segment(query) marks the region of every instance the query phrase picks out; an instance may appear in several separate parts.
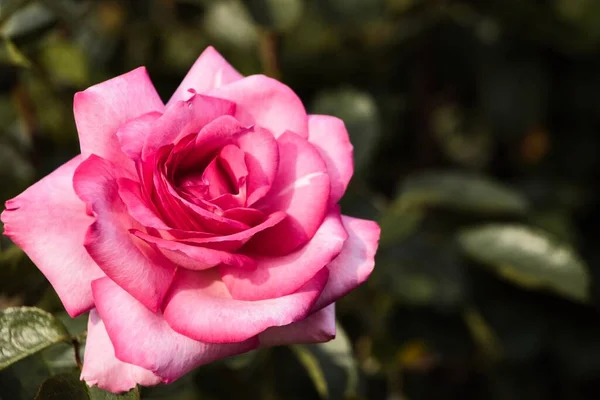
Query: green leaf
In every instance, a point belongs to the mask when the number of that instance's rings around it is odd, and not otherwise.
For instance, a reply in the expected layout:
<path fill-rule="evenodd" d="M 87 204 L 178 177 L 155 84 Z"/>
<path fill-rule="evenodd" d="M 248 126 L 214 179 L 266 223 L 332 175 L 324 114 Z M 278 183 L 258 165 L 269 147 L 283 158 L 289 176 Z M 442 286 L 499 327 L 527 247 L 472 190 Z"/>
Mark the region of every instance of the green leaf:
<path fill-rule="evenodd" d="M 467 173 L 446 171 L 432 171 L 410 177 L 405 182 L 398 198 L 393 207 L 398 208 L 408 208 L 417 206 L 426 207 L 444 207 L 476 213 L 498 214 L 523 213 L 527 211 L 528 207 L 526 199 L 516 192 L 495 181 L 485 177 Z"/>
<path fill-rule="evenodd" d="M 72 374 L 64 374 L 53 376 L 42 383 L 34 400 L 62 400 L 66 399 L 73 400 L 89 400 L 88 392 L 85 384 L 79 378 L 78 374 L 70 373 Z"/>
<path fill-rule="evenodd" d="M 90 400 L 141 400 L 140 392 L 138 388 L 134 388 L 128 392 L 120 394 L 115 394 L 98 388 L 95 386 L 88 389 L 89 391 L 89 396 Z"/>
<path fill-rule="evenodd" d="M 491 224 L 485 226 L 468 229 L 460 233 L 459 241 L 465 252 L 476 260 L 491 267 L 501 276 L 522 286 L 531 288 L 546 287 L 562 295 L 578 301 L 588 301 L 590 280 L 586 265 L 568 245 L 559 242 L 545 232 L 525 226 L 513 224 Z"/>
<path fill-rule="evenodd" d="M 11 65 L 17 67 L 29 68 L 31 66 L 31 62 L 27 58 L 19 49 L 14 43 L 7 38 L 3 38 L 0 42 L 0 63 Z"/>
<path fill-rule="evenodd" d="M 322 398 L 332 400 L 349 398 L 357 396 L 359 379 L 357 363 L 354 357 L 350 341 L 342 327 L 338 323 L 336 327 L 337 333 L 335 339 L 326 343 L 303 345 L 297 345 L 291 346 L 292 350 L 306 369 L 317 391 Z"/>
<path fill-rule="evenodd" d="M 303 345 L 291 345 L 291 349 L 305 368 L 315 387 L 321 398 L 326 399 L 329 397 L 328 392 L 328 387 L 324 373 L 315 355 Z"/>
<path fill-rule="evenodd" d="M 88 84 L 89 76 L 89 69 L 86 57 L 82 49 L 66 41 L 53 40 L 49 42 L 45 45 L 41 54 L 41 60 L 47 72 L 52 80 L 57 84 L 69 85 L 75 87 L 84 87 Z"/>
<path fill-rule="evenodd" d="M 15 12 L 0 26 L 0 34 L 5 37 L 12 39 L 16 39 L 31 34 L 44 31 L 54 23 L 55 17 L 46 7 L 36 2 L 31 2 L 31 3 Z"/>
<path fill-rule="evenodd" d="M 36 353 L 54 344 L 62 341 L 69 340 L 69 334 L 65 327 L 55 318 L 50 314 L 42 310 L 31 307 L 15 307 L 6 309 L 0 313 L 0 369 L 3 369 L 19 360 Z"/>

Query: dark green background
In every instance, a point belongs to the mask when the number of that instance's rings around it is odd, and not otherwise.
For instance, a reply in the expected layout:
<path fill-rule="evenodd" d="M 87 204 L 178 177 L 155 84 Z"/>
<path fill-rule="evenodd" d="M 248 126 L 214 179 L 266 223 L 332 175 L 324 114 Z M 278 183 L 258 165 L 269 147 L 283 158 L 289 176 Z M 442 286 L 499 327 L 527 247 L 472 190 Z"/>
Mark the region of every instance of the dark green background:
<path fill-rule="evenodd" d="M 282 80 L 297 92 L 311 112 L 337 115 L 345 120 L 355 148 L 356 173 L 341 207 L 346 214 L 378 220 L 384 229 L 375 271 L 368 283 L 338 303 L 339 322 L 347 334 L 329 345 L 279 348 L 203 367 L 170 386 L 140 390 L 144 399 L 317 399 L 327 391 L 331 399 L 596 399 L 600 388 L 600 293 L 595 279 L 600 273 L 600 3 L 595 0 L 244 0 L 158 0 L 150 1 L 0 0 L 0 200 L 7 200 L 79 152 L 72 112 L 73 93 L 144 64 L 165 102 L 206 45 L 213 45 L 243 74 L 264 73 Z M 60 304 L 46 280 L 18 249 L 3 237 L 0 255 L 0 306 L 33 305 L 64 315 Z M 31 399 L 45 377 L 75 370 L 73 358 L 55 347 L 0 372 L 0 400 Z M 62 377 L 45 388 L 70 387 L 74 381 Z M 85 319 L 73 328 L 77 335 L 85 325 Z"/>

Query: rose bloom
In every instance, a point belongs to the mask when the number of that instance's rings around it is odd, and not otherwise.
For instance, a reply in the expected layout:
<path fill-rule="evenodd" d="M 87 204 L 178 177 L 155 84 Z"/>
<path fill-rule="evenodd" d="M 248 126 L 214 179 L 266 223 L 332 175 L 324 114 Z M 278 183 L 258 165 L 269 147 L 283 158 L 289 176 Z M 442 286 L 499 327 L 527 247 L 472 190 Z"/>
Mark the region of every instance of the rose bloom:
<path fill-rule="evenodd" d="M 171 382 L 201 364 L 264 347 L 294 343 L 325 342 L 335 337 L 335 301 L 365 281 L 372 271 L 380 230 L 376 223 L 341 215 L 337 205 L 353 173 L 352 148 L 343 121 L 330 116 L 308 115 L 300 99 L 288 86 L 262 75 L 242 77 L 213 47 L 204 51 L 165 106 L 143 67 L 86 89 L 74 96 L 74 114 L 82 152 L 6 204 L 2 217 L 6 234 L 29 255 L 53 286 L 71 317 L 91 310 L 81 378 L 90 384 L 116 393 L 136 386 Z"/>

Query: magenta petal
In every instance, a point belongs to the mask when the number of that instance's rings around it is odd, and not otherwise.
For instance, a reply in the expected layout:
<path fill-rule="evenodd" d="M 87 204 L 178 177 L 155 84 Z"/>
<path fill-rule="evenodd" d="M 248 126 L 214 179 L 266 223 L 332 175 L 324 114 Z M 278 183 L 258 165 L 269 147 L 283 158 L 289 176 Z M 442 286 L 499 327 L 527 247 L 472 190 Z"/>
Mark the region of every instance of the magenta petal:
<path fill-rule="evenodd" d="M 353 162 L 353 147 L 349 139 L 348 133 L 342 120 L 335 117 L 319 115 L 309 115 L 309 141 L 316 147 L 327 166 L 328 173 L 331 181 L 331 190 L 330 203 L 335 204 L 340 200 L 344 193 L 353 174 L 354 169 Z"/>
<path fill-rule="evenodd" d="M 87 157 L 91 154 L 95 154 L 120 165 L 125 158 L 120 149 L 120 145 L 116 135 L 117 130 L 125 123 L 144 114 L 156 111 L 162 113 L 164 106 L 151 81 L 144 66 L 132 71 L 93 86 L 81 92 L 76 93 L 74 99 L 74 114 L 80 141 L 81 150 L 83 157 Z"/>
<path fill-rule="evenodd" d="M 247 184 L 247 206 L 251 206 L 268 192 L 275 179 L 279 165 L 279 150 L 277 142 L 273 139 L 272 134 L 268 131 L 259 127 L 254 127 L 254 131 L 238 138 L 238 144 L 241 150 L 245 151 L 245 163 L 248 170 Z"/>
<path fill-rule="evenodd" d="M 244 77 L 238 72 L 211 46 L 206 48 L 193 65 L 169 101 L 168 104 L 183 100 L 187 100 L 190 95 L 189 88 L 199 93 L 203 93 L 215 88 L 231 83 Z"/>
<path fill-rule="evenodd" d="M 269 328 L 258 335 L 261 347 L 267 347 L 291 344 L 314 343 L 319 343 L 326 342 L 335 338 L 336 334 L 335 303 L 328 306 L 312 314 L 303 320 L 285 326 Z"/>
<path fill-rule="evenodd" d="M 191 170 L 203 159 L 229 144 L 233 144 L 237 146 L 245 153 L 244 160 L 248 172 L 247 181 L 247 204 L 251 205 L 263 196 L 268 191 L 276 176 L 279 163 L 279 152 L 277 142 L 269 131 L 259 127 L 244 126 L 235 118 L 228 116 L 223 116 L 206 125 L 199 133 L 193 142 L 189 143 L 178 155 L 180 159 L 177 168 L 185 170 Z"/>
<path fill-rule="evenodd" d="M 195 246 L 183 243 L 165 239 L 147 234 L 138 230 L 132 230 L 131 233 L 137 237 L 150 244 L 156 245 L 169 260 L 185 268 L 195 270 L 202 270 L 210 268 L 220 264 L 224 264 L 233 266 L 237 268 L 255 268 L 254 260 L 247 256 L 239 254 L 234 254 L 224 251 Z"/>
<path fill-rule="evenodd" d="M 163 115 L 158 112 L 151 112 L 129 121 L 119 127 L 116 134 L 122 151 L 132 160 L 137 160 L 141 158 L 144 144 L 147 137 L 149 135 L 153 132 L 156 121 Z"/>
<path fill-rule="evenodd" d="M 256 233 L 276 225 L 284 219 L 286 215 L 282 212 L 277 212 L 270 215 L 262 222 L 250 228 L 240 232 L 229 235 L 216 235 L 210 236 L 200 235 L 196 232 L 191 232 L 172 230 L 167 231 L 175 239 L 180 242 L 198 245 L 209 248 L 231 252 L 236 251 L 248 241 Z"/>
<path fill-rule="evenodd" d="M 204 126 L 218 118 L 227 115 L 233 115 L 237 106 L 230 101 L 222 99 L 200 95 L 193 95 L 193 97 L 186 101 L 179 101 L 169 105 L 164 112 L 162 116 L 155 121 L 152 133 L 147 136 L 142 153 L 142 158 L 146 160 L 154 156 L 158 149 L 164 146 L 174 145 L 180 139 L 190 134 L 199 132 Z"/>
<path fill-rule="evenodd" d="M 155 311 L 159 308 L 172 280 L 175 271 L 172 264 L 153 248 L 140 241 L 134 243 L 128 229 L 134 228 L 133 222 L 118 194 L 117 177 L 114 176 L 114 166 L 107 161 L 93 155 L 80 164 L 75 172 L 73 180 L 76 193 L 91 207 L 96 216 L 96 220 L 89 228 L 86 235 L 84 245 L 91 257 L 108 276 L 149 308 Z"/>
<path fill-rule="evenodd" d="M 151 227 L 157 229 L 170 229 L 170 227 L 164 223 L 155 210 L 149 200 L 145 199 L 139 183 L 127 178 L 120 178 L 118 181 L 118 188 L 119 196 L 126 206 L 129 214 L 142 225 L 146 227 Z"/>
<path fill-rule="evenodd" d="M 225 99 L 235 102 L 237 106 L 235 116 L 240 122 L 247 125 L 256 124 L 271 131 L 275 137 L 280 137 L 287 129 L 305 138 L 308 138 L 308 117 L 302 102 L 291 88 L 276 80 L 262 75 L 253 75 L 212 90 L 207 93 L 211 96 Z"/>
<path fill-rule="evenodd" d="M 81 380 L 83 380 L 90 386 L 97 386 L 102 389 L 115 393 L 128 391 L 137 385 L 150 386 L 160 383 L 161 379 L 149 371 L 136 365 L 126 363 L 116 358 L 114 348 L 106 331 L 104 324 L 95 308 L 90 312 L 88 326 L 83 368 L 81 374 Z"/>
<path fill-rule="evenodd" d="M 330 273 L 330 277 L 322 294 L 313 308 L 313 311 L 318 310 L 332 303 L 349 292 L 367 280 L 374 267 L 374 260 L 380 236 L 380 227 L 373 221 L 359 219 L 346 216 L 342 216 L 342 221 L 349 236 L 343 247 L 341 252 L 327 267 Z"/>
<path fill-rule="evenodd" d="M 86 214 L 86 205 L 75 194 L 72 185 L 74 171 L 81 162 L 81 156 L 77 156 L 29 188 L 18 196 L 6 202 L 6 208 L 1 216 L 4 227 L 4 234 L 11 238 L 14 243 L 21 247 L 51 283 L 69 314 L 73 317 L 88 310 L 93 306 L 90 282 L 105 275 L 90 257 L 84 247 L 85 233 L 94 219 Z"/>
<path fill-rule="evenodd" d="M 269 193 L 254 206 L 258 209 L 268 213 L 279 211 L 285 211 L 289 217 L 276 226 L 260 233 L 249 243 L 250 248 L 265 254 L 274 255 L 287 254 L 307 242 L 315 233 L 321 224 L 329 208 L 330 183 L 326 165 L 313 145 L 304 139 L 288 131 L 278 139 L 280 160 L 278 173 Z"/>
<path fill-rule="evenodd" d="M 255 256 L 256 268 L 251 270 L 244 270 L 227 266 L 220 266 L 219 271 L 222 278 L 233 298 L 241 300 L 258 300 L 281 297 L 292 293 L 300 288 L 339 254 L 345 241 L 348 237 L 341 221 L 339 212 L 337 209 L 330 212 L 319 229 L 309 243 L 293 253 L 279 257 L 273 257 Z"/>
<path fill-rule="evenodd" d="M 150 311 L 111 280 L 104 278 L 92 283 L 94 297 L 98 312 L 102 318 L 118 359 L 144 368 L 159 376 L 167 383 L 172 382 L 196 367 L 219 359 L 247 352 L 257 347 L 258 341 L 255 337 L 242 342 L 229 344 L 211 344 L 199 342 L 173 331 L 166 322 L 161 314 Z"/>
<path fill-rule="evenodd" d="M 278 298 L 256 301 L 233 300 L 222 282 L 213 270 L 198 272 L 183 270 L 177 272 L 169 297 L 165 303 L 164 310 L 165 319 L 174 330 L 186 336 L 209 343 L 233 343 L 243 341 L 256 335 L 270 327 L 286 325 L 304 319 L 327 281 L 328 269 L 324 268 L 295 293 Z"/>

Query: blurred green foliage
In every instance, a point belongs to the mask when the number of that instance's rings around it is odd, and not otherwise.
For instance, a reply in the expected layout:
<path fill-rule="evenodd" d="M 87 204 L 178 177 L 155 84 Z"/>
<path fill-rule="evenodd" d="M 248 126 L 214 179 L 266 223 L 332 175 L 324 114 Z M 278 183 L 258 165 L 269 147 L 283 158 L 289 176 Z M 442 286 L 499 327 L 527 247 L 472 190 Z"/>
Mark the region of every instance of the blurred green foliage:
<path fill-rule="evenodd" d="M 205 46 L 212 44 L 244 74 L 264 73 L 282 80 L 299 94 L 311 112 L 337 115 L 345 120 L 355 147 L 356 174 L 341 205 L 345 214 L 379 220 L 383 229 L 376 269 L 368 283 L 338 303 L 339 335 L 329 344 L 264 350 L 205 366 L 171 385 L 137 390 L 122 398 L 165 399 L 447 399 L 596 399 L 600 390 L 600 246 L 600 4 L 594 0 L 129 0 L 0 0 L 0 200 L 13 196 L 79 152 L 72 112 L 72 94 L 90 85 L 145 64 L 162 97 L 166 100 Z M 70 321 L 45 279 L 17 247 L 4 237 L 0 241 L 0 309 L 22 305 L 39 307 L 58 315 L 61 335 L 30 336 L 20 349 L 37 353 L 0 372 L 0 399 L 111 398 L 78 384 L 75 351 L 85 339 L 85 318 Z"/>

